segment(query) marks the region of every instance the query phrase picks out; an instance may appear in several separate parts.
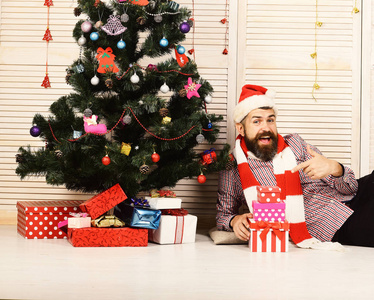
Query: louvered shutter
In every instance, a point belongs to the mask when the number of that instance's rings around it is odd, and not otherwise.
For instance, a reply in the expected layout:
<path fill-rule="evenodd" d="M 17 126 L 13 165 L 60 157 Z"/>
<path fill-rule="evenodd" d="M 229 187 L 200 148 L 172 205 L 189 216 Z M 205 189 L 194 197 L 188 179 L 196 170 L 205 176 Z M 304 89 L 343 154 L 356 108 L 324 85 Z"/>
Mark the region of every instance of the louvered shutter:
<path fill-rule="evenodd" d="M 321 88 L 315 92 L 316 101 L 312 97 L 312 89 L 315 77 L 315 66 L 310 54 L 314 53 L 315 41 L 316 1 L 274 0 L 249 0 L 240 2 L 246 9 L 241 13 L 239 22 L 243 22 L 246 28 L 239 32 L 238 81 L 238 92 L 241 85 L 249 82 L 273 89 L 277 92 L 276 102 L 279 108 L 278 129 L 281 134 L 298 133 L 308 142 L 318 147 L 324 155 L 353 168 L 357 175 L 359 170 L 360 114 L 360 87 L 360 16 L 352 14 L 352 1 L 318 1 L 318 20 L 324 24 L 317 31 L 317 46 L 318 64 L 317 81 Z"/>
<path fill-rule="evenodd" d="M 45 184 L 44 178 L 28 178 L 21 182 L 14 172 L 16 167 L 15 156 L 19 147 L 29 144 L 36 148 L 44 146 L 40 139 L 31 137 L 29 133 L 32 119 L 35 113 L 48 114 L 49 106 L 61 96 L 70 93 L 70 88 L 65 82 L 66 68 L 78 57 L 79 49 L 72 37 L 72 31 L 77 19 L 72 13 L 77 2 L 55 0 L 50 10 L 50 28 L 53 39 L 49 46 L 49 75 L 52 87 L 46 90 L 40 86 L 44 77 L 46 58 L 46 44 L 42 39 L 46 28 L 47 8 L 43 5 L 44 1 L 1 1 L 0 72 L 0 110 L 1 118 L 0 139 L 1 143 L 0 176 L 0 210 L 15 210 L 15 203 L 19 200 L 69 200 L 86 199 L 90 196 L 67 190 L 63 187 L 50 186 Z M 227 132 L 226 119 L 226 112 L 228 92 L 228 72 L 228 62 L 237 53 L 233 52 L 226 57 L 223 53 L 226 28 L 220 21 L 225 15 L 226 1 L 210 1 L 194 4 L 195 31 L 194 38 L 192 29 L 183 45 L 188 51 L 194 42 L 196 60 L 201 76 L 213 85 L 214 91 L 212 104 L 207 105 L 208 112 L 224 115 L 225 120 L 221 125 L 221 132 L 216 147 L 218 152 L 226 141 Z M 205 185 L 200 185 L 196 179 L 182 180 L 174 189 L 183 200 L 183 207 L 200 216 L 209 215 L 210 220 L 214 219 L 216 196 L 217 175 L 210 175 Z M 193 8 L 193 1 L 177 1 L 182 6 Z M 201 151 L 208 149 L 209 145 L 201 144 L 195 151 Z"/>

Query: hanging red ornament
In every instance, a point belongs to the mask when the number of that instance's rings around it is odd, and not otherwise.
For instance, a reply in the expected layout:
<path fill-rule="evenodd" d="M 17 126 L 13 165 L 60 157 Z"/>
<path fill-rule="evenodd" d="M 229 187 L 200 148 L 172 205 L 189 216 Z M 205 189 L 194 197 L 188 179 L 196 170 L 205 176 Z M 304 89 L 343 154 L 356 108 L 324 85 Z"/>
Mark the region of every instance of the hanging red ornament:
<path fill-rule="evenodd" d="M 51 87 L 49 78 L 48 73 L 45 75 L 45 77 L 41 85 L 42 87 L 46 88 Z"/>
<path fill-rule="evenodd" d="M 111 162 L 111 160 L 108 155 L 104 156 L 102 159 L 102 163 L 105 165 L 109 165 Z"/>
<path fill-rule="evenodd" d="M 50 6 L 53 6 L 53 1 L 51 0 L 45 0 L 44 5 L 45 7 L 46 5 L 48 9 L 47 14 L 47 28 L 43 38 L 47 43 L 47 47 L 46 52 L 47 53 L 46 57 L 46 75 L 43 81 L 41 86 L 45 87 L 46 88 L 51 87 L 48 75 L 48 55 L 49 41 L 53 40 L 52 39 L 52 36 L 49 27 L 49 22 L 50 10 Z"/>
<path fill-rule="evenodd" d="M 44 6 L 49 6 L 47 7 L 53 6 L 53 1 L 51 0 L 45 0 Z"/>
<path fill-rule="evenodd" d="M 225 48 L 222 53 L 222 54 L 227 55 L 228 53 L 228 52 L 227 48 Z"/>
<path fill-rule="evenodd" d="M 214 163 L 216 160 L 217 162 L 217 156 L 214 148 L 212 148 L 208 150 L 203 151 L 205 152 L 200 153 L 201 159 L 202 157 L 201 163 L 204 165 L 208 165 Z"/>
<path fill-rule="evenodd" d="M 160 160 L 160 155 L 155 152 L 154 152 L 151 157 L 152 161 L 156 163 Z"/>
<path fill-rule="evenodd" d="M 226 18 L 223 18 L 221 21 L 222 24 L 225 24 L 227 20 Z"/>
<path fill-rule="evenodd" d="M 197 177 L 197 181 L 201 184 L 205 183 L 206 181 L 206 176 L 202 173 Z"/>
<path fill-rule="evenodd" d="M 51 40 L 53 40 L 51 33 L 49 28 L 47 28 L 45 33 L 43 39 L 44 40 L 48 42 Z"/>
<path fill-rule="evenodd" d="M 189 51 L 188 49 L 188 52 L 191 56 L 194 52 L 194 49 L 190 49 Z"/>
<path fill-rule="evenodd" d="M 113 50 L 109 47 L 107 47 L 104 51 L 104 49 L 100 47 L 97 49 L 97 53 L 96 57 L 99 63 L 99 67 L 97 70 L 98 73 L 102 73 L 111 72 L 116 73 L 119 71 L 118 67 L 114 64 L 115 55 L 113 54 Z"/>

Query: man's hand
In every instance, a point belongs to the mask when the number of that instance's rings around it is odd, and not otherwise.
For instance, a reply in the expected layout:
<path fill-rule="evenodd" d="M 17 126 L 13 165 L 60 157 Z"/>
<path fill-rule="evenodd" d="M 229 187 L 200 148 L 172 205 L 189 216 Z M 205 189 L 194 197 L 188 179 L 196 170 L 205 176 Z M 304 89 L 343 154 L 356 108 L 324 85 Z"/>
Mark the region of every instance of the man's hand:
<path fill-rule="evenodd" d="M 250 236 L 249 225 L 249 223 L 248 218 L 252 218 L 253 217 L 252 213 L 245 213 L 247 214 L 238 215 L 234 217 L 231 221 L 231 227 L 232 227 L 235 234 L 238 238 L 244 241 L 248 241 Z"/>
<path fill-rule="evenodd" d="M 336 176 L 334 177 L 339 177 L 343 175 L 343 170 L 341 166 L 337 161 L 329 159 L 311 149 L 309 145 L 307 145 L 307 151 L 313 158 L 305 162 L 301 163 L 291 170 L 292 174 L 302 169 L 304 173 L 312 179 L 321 179 L 329 175 Z"/>

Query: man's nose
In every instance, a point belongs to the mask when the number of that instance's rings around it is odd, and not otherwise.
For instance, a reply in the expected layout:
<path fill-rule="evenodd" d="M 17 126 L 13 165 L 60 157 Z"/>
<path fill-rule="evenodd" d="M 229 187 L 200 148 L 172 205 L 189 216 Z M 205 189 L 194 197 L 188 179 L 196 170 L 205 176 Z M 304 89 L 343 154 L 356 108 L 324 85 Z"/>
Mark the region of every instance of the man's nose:
<path fill-rule="evenodd" d="M 270 131 L 270 127 L 268 123 L 266 122 L 264 122 L 260 125 L 263 125 L 261 127 L 261 131 Z"/>

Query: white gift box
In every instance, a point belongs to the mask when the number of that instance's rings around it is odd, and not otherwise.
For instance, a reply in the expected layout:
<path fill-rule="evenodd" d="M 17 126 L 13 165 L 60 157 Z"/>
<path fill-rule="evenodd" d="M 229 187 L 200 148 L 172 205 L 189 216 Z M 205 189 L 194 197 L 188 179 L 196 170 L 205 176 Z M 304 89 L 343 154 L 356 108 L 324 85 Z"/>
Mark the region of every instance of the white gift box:
<path fill-rule="evenodd" d="M 172 244 L 191 243 L 195 242 L 197 223 L 197 216 L 192 215 L 188 214 L 189 215 L 182 216 L 162 215 L 160 221 L 159 228 L 155 230 L 149 230 L 149 240 L 156 243 L 163 244 Z"/>
<path fill-rule="evenodd" d="M 155 198 L 149 197 L 145 197 L 149 204 L 151 209 L 157 209 L 155 210 L 166 209 L 180 209 L 182 200 L 180 198 L 160 197 Z"/>
<path fill-rule="evenodd" d="M 91 217 L 71 217 L 73 218 L 68 218 L 68 228 L 84 228 L 91 227 Z"/>

